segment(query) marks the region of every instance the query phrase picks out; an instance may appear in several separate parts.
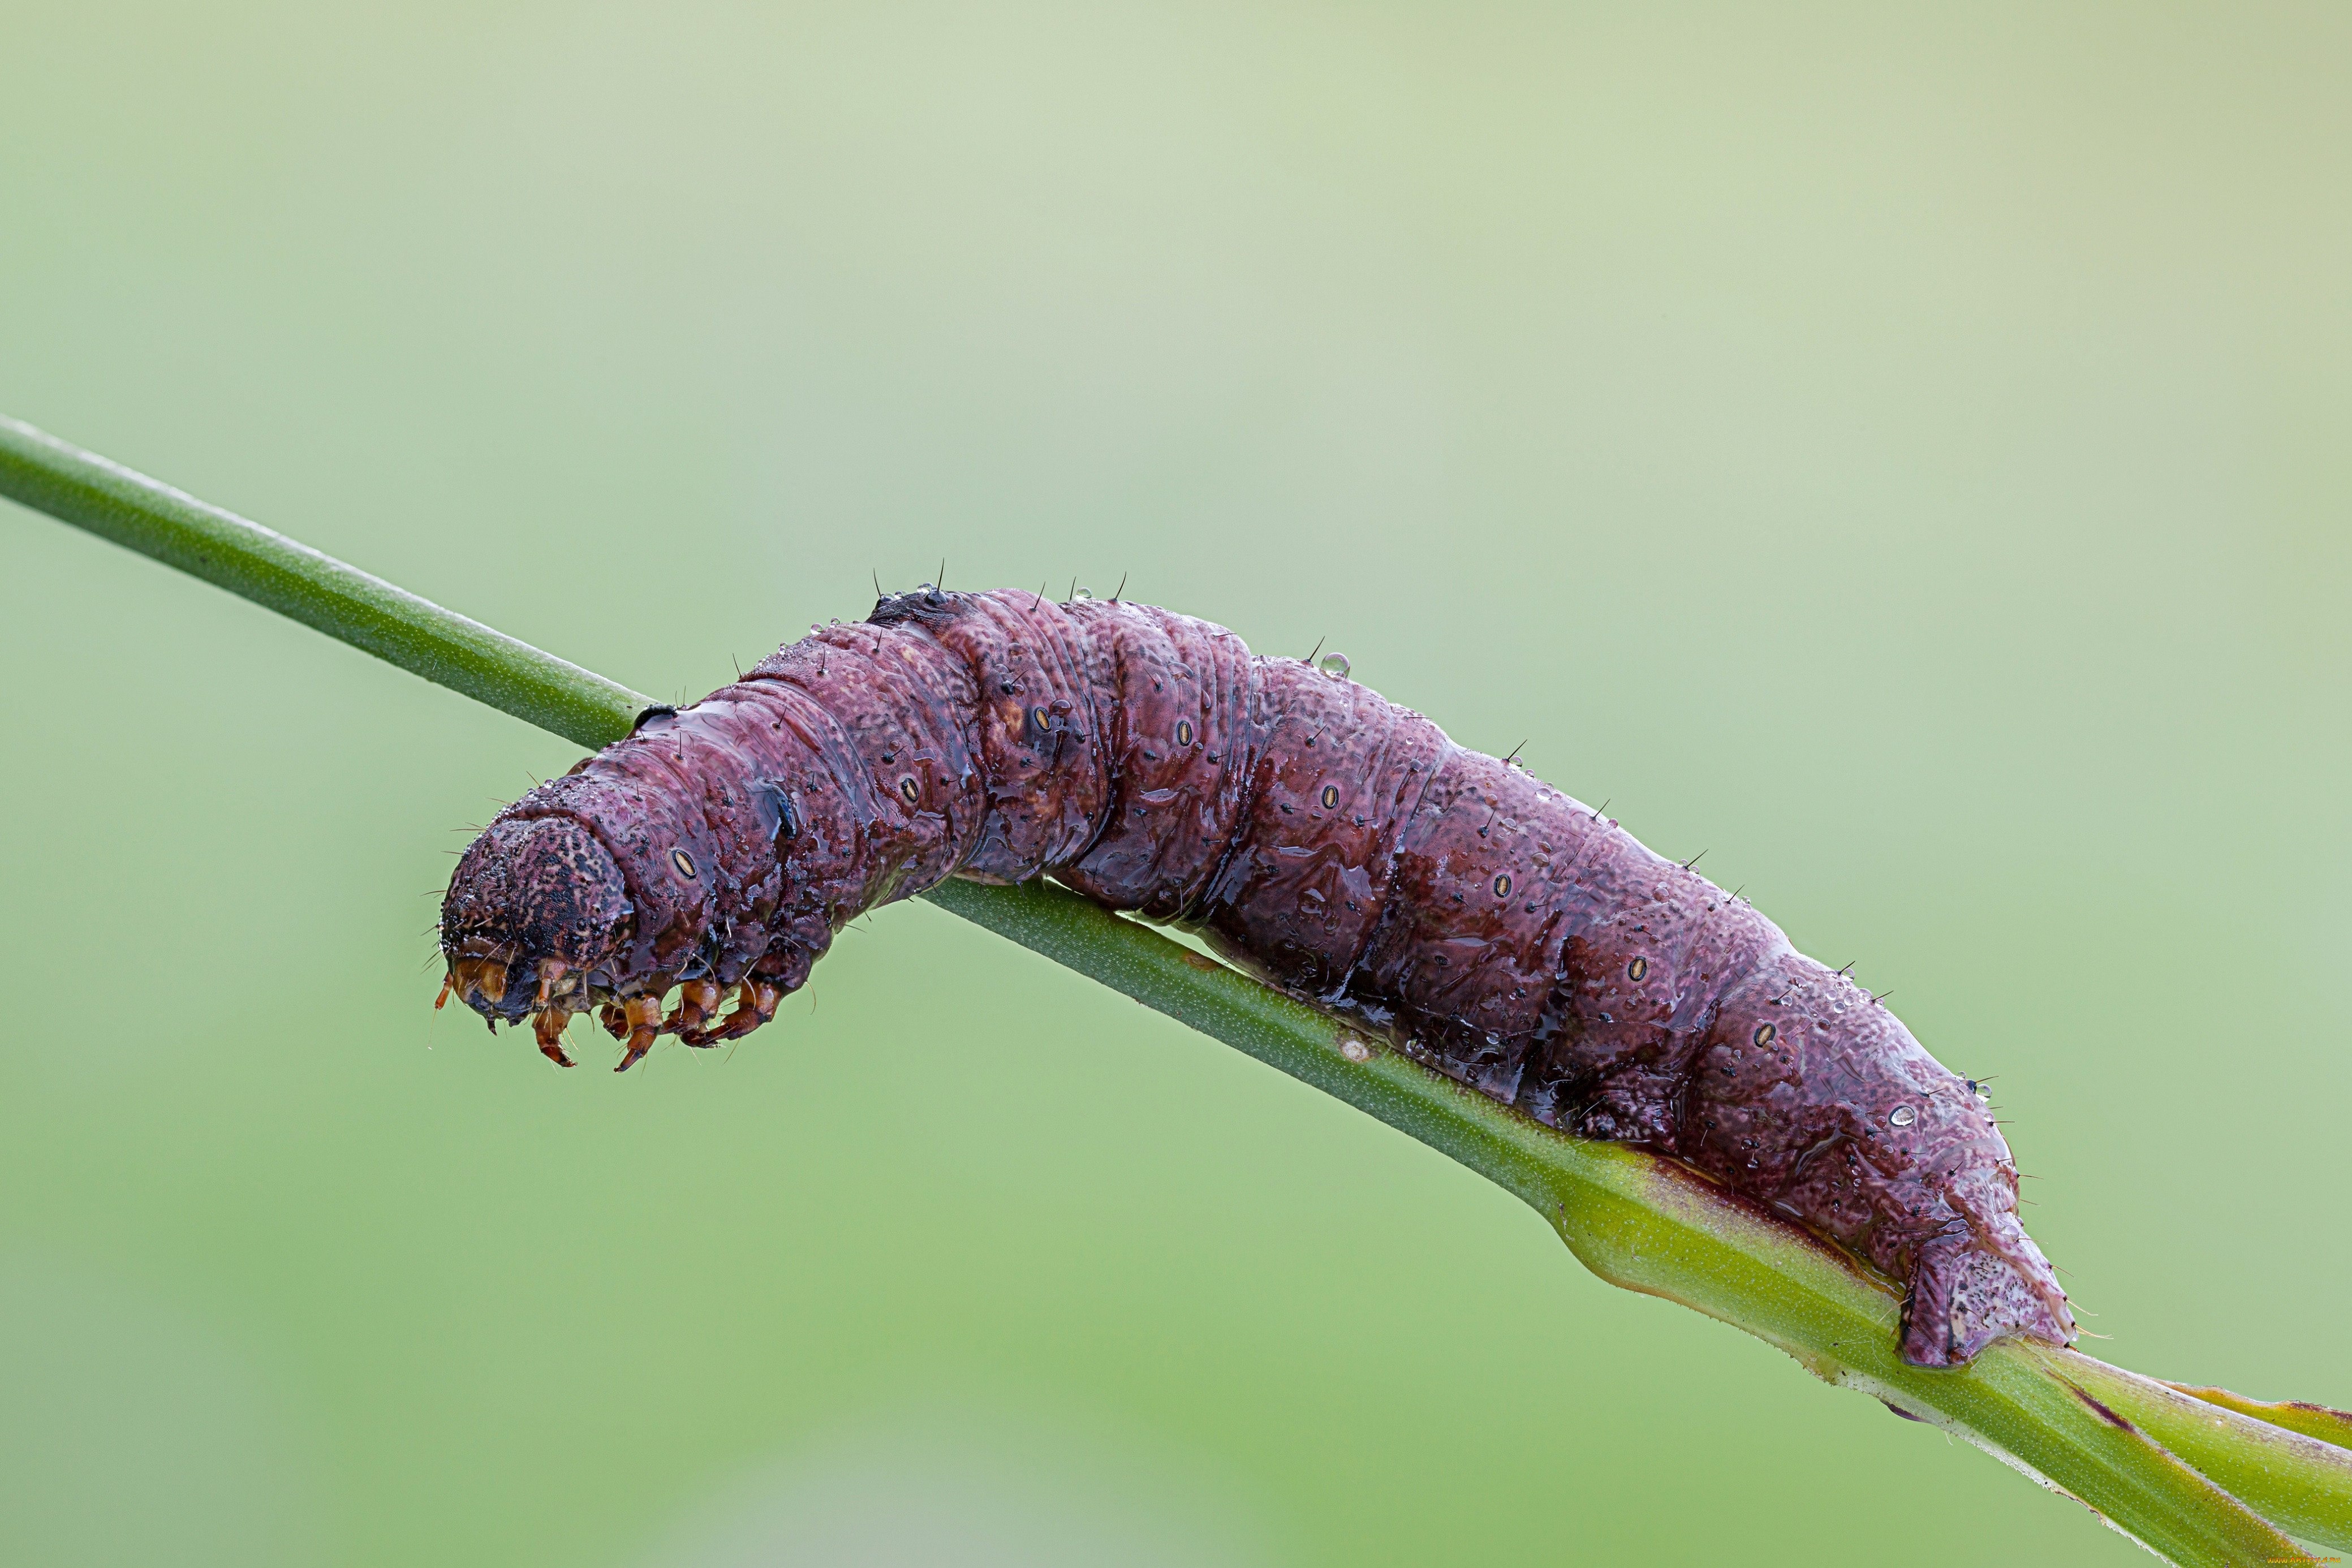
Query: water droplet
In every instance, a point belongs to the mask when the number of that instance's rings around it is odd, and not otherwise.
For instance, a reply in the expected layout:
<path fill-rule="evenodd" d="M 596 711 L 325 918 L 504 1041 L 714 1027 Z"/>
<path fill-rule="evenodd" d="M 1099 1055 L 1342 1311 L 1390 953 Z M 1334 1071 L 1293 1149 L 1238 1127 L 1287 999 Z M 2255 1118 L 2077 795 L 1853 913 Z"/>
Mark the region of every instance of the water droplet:
<path fill-rule="evenodd" d="M 1906 1105 L 1895 1108 L 1890 1114 L 1889 1120 L 1892 1124 L 1898 1127 L 1907 1127 L 1916 1120 L 1914 1109 Z"/>
<path fill-rule="evenodd" d="M 1083 586 L 1075 587 L 1072 596 L 1074 600 L 1091 600 L 1094 596 L 1090 588 Z"/>
<path fill-rule="evenodd" d="M 1328 677 L 1346 678 L 1351 669 L 1350 660 L 1342 653 L 1334 651 L 1323 655 L 1318 661 L 1318 668 Z"/>

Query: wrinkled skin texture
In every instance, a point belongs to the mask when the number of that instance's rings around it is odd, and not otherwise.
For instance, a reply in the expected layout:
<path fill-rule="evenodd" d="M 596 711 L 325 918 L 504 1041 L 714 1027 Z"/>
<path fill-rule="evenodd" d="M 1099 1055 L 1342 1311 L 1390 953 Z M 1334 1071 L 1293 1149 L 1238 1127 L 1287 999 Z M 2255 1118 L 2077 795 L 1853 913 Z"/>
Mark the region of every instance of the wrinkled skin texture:
<path fill-rule="evenodd" d="M 1958 1364 L 2003 1332 L 2067 1342 L 2074 1325 L 2050 1267 L 2017 1221 L 2015 1165 L 1975 1088 L 1945 1069 L 1861 986 L 1797 952 L 1763 915 L 1517 766 L 1455 746 L 1427 720 L 1297 660 L 1254 658 L 1231 632 L 1147 605 L 925 589 L 881 600 L 868 623 L 818 629 L 698 704 L 648 712 L 634 733 L 505 810 L 461 859 L 442 912 L 449 989 L 492 1020 L 535 1016 L 541 1047 L 558 1062 L 571 1016 L 594 1006 L 633 1065 L 664 1032 L 698 1046 L 739 1037 L 768 1020 L 849 920 L 952 876 L 1011 883 L 1045 873 L 1106 905 L 1185 926 L 1271 984 L 1349 1014 L 1409 1056 L 1557 1128 L 1674 1155 L 1831 1239 L 1908 1287 L 1901 1352 L 1916 1365 Z"/>

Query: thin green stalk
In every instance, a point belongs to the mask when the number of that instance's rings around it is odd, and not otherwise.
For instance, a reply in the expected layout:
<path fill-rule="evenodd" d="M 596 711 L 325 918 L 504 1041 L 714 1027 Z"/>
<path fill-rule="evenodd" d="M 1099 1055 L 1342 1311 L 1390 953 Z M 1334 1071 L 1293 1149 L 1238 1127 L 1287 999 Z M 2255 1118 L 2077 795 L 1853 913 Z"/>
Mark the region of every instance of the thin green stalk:
<path fill-rule="evenodd" d="M 1906 1414 L 1940 1425 L 2090 1505 L 2111 1522 L 2177 1563 L 2258 1562 L 2294 1551 L 2247 1510 L 2331 1547 L 2352 1545 L 2352 1452 L 2210 1405 L 2086 1356 L 2018 1341 L 1996 1342 L 1963 1371 L 1910 1367 L 1896 1353 L 1899 1298 L 1846 1257 L 1795 1226 L 1761 1213 L 1678 1163 L 1622 1146 L 1567 1138 L 1361 1037 L 1336 1020 L 1075 894 L 1040 882 L 1012 889 L 950 880 L 926 898 L 1361 1109 L 1494 1181 L 1540 1212 L 1585 1266 L 1612 1283 L 1684 1303 L 1774 1343 L 1827 1381 L 1864 1390 Z"/>
<path fill-rule="evenodd" d="M 2352 1413 L 2300 1401 L 2266 1402 L 2249 1399 L 2225 1389 L 2168 1383 L 2164 1386 L 2175 1393 L 2228 1409 L 2340 1447 L 2352 1448 Z"/>
<path fill-rule="evenodd" d="M 262 526 L 9 417 L 0 416 L 0 493 L 238 595 L 426 679 L 586 746 L 600 747 L 613 739 L 611 713 L 648 700 L 607 679 L 434 604 Z"/>
<path fill-rule="evenodd" d="M 1610 1282 L 1678 1301 L 1775 1343 L 1816 1373 L 1967 1437 L 2042 1482 L 2073 1495 L 2168 1560 L 2201 1568 L 2294 1558 L 2296 1547 L 2264 1518 L 2323 1545 L 2352 1548 L 2352 1450 L 2081 1356 L 2017 1341 L 1995 1343 L 1965 1370 L 1928 1371 L 1903 1364 L 1895 1352 L 1898 1299 L 1843 1255 L 1664 1158 L 1562 1136 L 1350 1033 L 1345 1025 L 1069 892 L 1041 883 L 1007 889 L 951 880 L 924 897 L 1349 1102 L 1495 1181 L 1540 1212 L 1583 1263 Z M 623 736 L 648 700 L 218 509 L 16 422 L 0 418 L 0 492 L 272 607 L 395 664 L 591 747 Z"/>

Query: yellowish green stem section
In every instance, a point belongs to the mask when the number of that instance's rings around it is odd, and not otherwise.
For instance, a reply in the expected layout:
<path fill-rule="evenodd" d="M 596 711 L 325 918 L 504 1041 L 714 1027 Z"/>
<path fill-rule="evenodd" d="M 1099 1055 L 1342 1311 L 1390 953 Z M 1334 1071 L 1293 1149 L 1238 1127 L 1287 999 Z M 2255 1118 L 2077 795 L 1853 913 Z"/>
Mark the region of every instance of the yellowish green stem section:
<path fill-rule="evenodd" d="M 2253 1400 L 2217 1387 L 2166 1384 L 2170 1390 L 2337 1447 L 2352 1448 L 2352 1413 L 2299 1401 L 2266 1402 Z"/>
<path fill-rule="evenodd" d="M 2179 1390 L 2072 1352 L 2017 1341 L 1998 1342 L 1960 1371 L 1910 1368 L 1896 1355 L 1897 1295 L 1844 1255 L 1662 1156 L 1565 1137 L 1350 1033 L 1345 1025 L 1072 893 L 1043 883 L 1011 889 L 950 880 L 924 897 L 1346 1101 L 1491 1179 L 1540 1212 L 1586 1266 L 1609 1282 L 1685 1304 L 1776 1344 L 1822 1378 L 1867 1392 L 1906 1414 L 1943 1426 L 2080 1500 L 2169 1561 L 2200 1568 L 2296 1560 L 2297 1549 L 2280 1529 L 2323 1546 L 2352 1549 L 2352 1454 L 2339 1413 L 2262 1405 L 2215 1390 Z M 590 747 L 622 737 L 649 700 L 212 505 L 15 421 L 0 417 L 0 493 L 267 605 L 403 668 Z"/>

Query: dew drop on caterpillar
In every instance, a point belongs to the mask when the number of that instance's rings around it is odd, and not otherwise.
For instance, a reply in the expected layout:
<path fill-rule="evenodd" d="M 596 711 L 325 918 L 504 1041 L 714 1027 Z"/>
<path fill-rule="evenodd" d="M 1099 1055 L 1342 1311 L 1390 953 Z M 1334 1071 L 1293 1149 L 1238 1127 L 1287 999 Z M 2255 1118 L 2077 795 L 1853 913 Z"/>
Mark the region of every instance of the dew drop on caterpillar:
<path fill-rule="evenodd" d="M 1256 658 L 1223 628 L 1150 606 L 1078 595 L 1057 605 L 1033 592 L 950 593 L 928 585 L 880 600 L 866 623 L 820 626 L 699 703 L 647 708 L 631 734 L 500 813 L 461 858 L 442 910 L 446 988 L 490 1020 L 533 1018 L 541 1049 L 561 1063 L 563 1024 L 592 1010 L 624 1044 L 625 1070 L 666 1034 L 699 1047 L 742 1037 L 768 1022 L 850 920 L 953 876 L 1006 884 L 1046 874 L 1108 907 L 1180 925 L 1272 983 L 1350 1016 L 1352 1027 L 1552 1127 L 1656 1149 L 1808 1226 L 1907 1286 L 1900 1351 L 1916 1365 L 1954 1365 L 2006 1332 L 2066 1343 L 2074 1331 L 2063 1290 L 2017 1218 L 2015 1164 L 1973 1081 L 1950 1075 L 1851 979 L 1798 953 L 1763 915 L 1517 764 L 1457 747 L 1434 725 L 1349 679 L 1347 661 Z"/>

